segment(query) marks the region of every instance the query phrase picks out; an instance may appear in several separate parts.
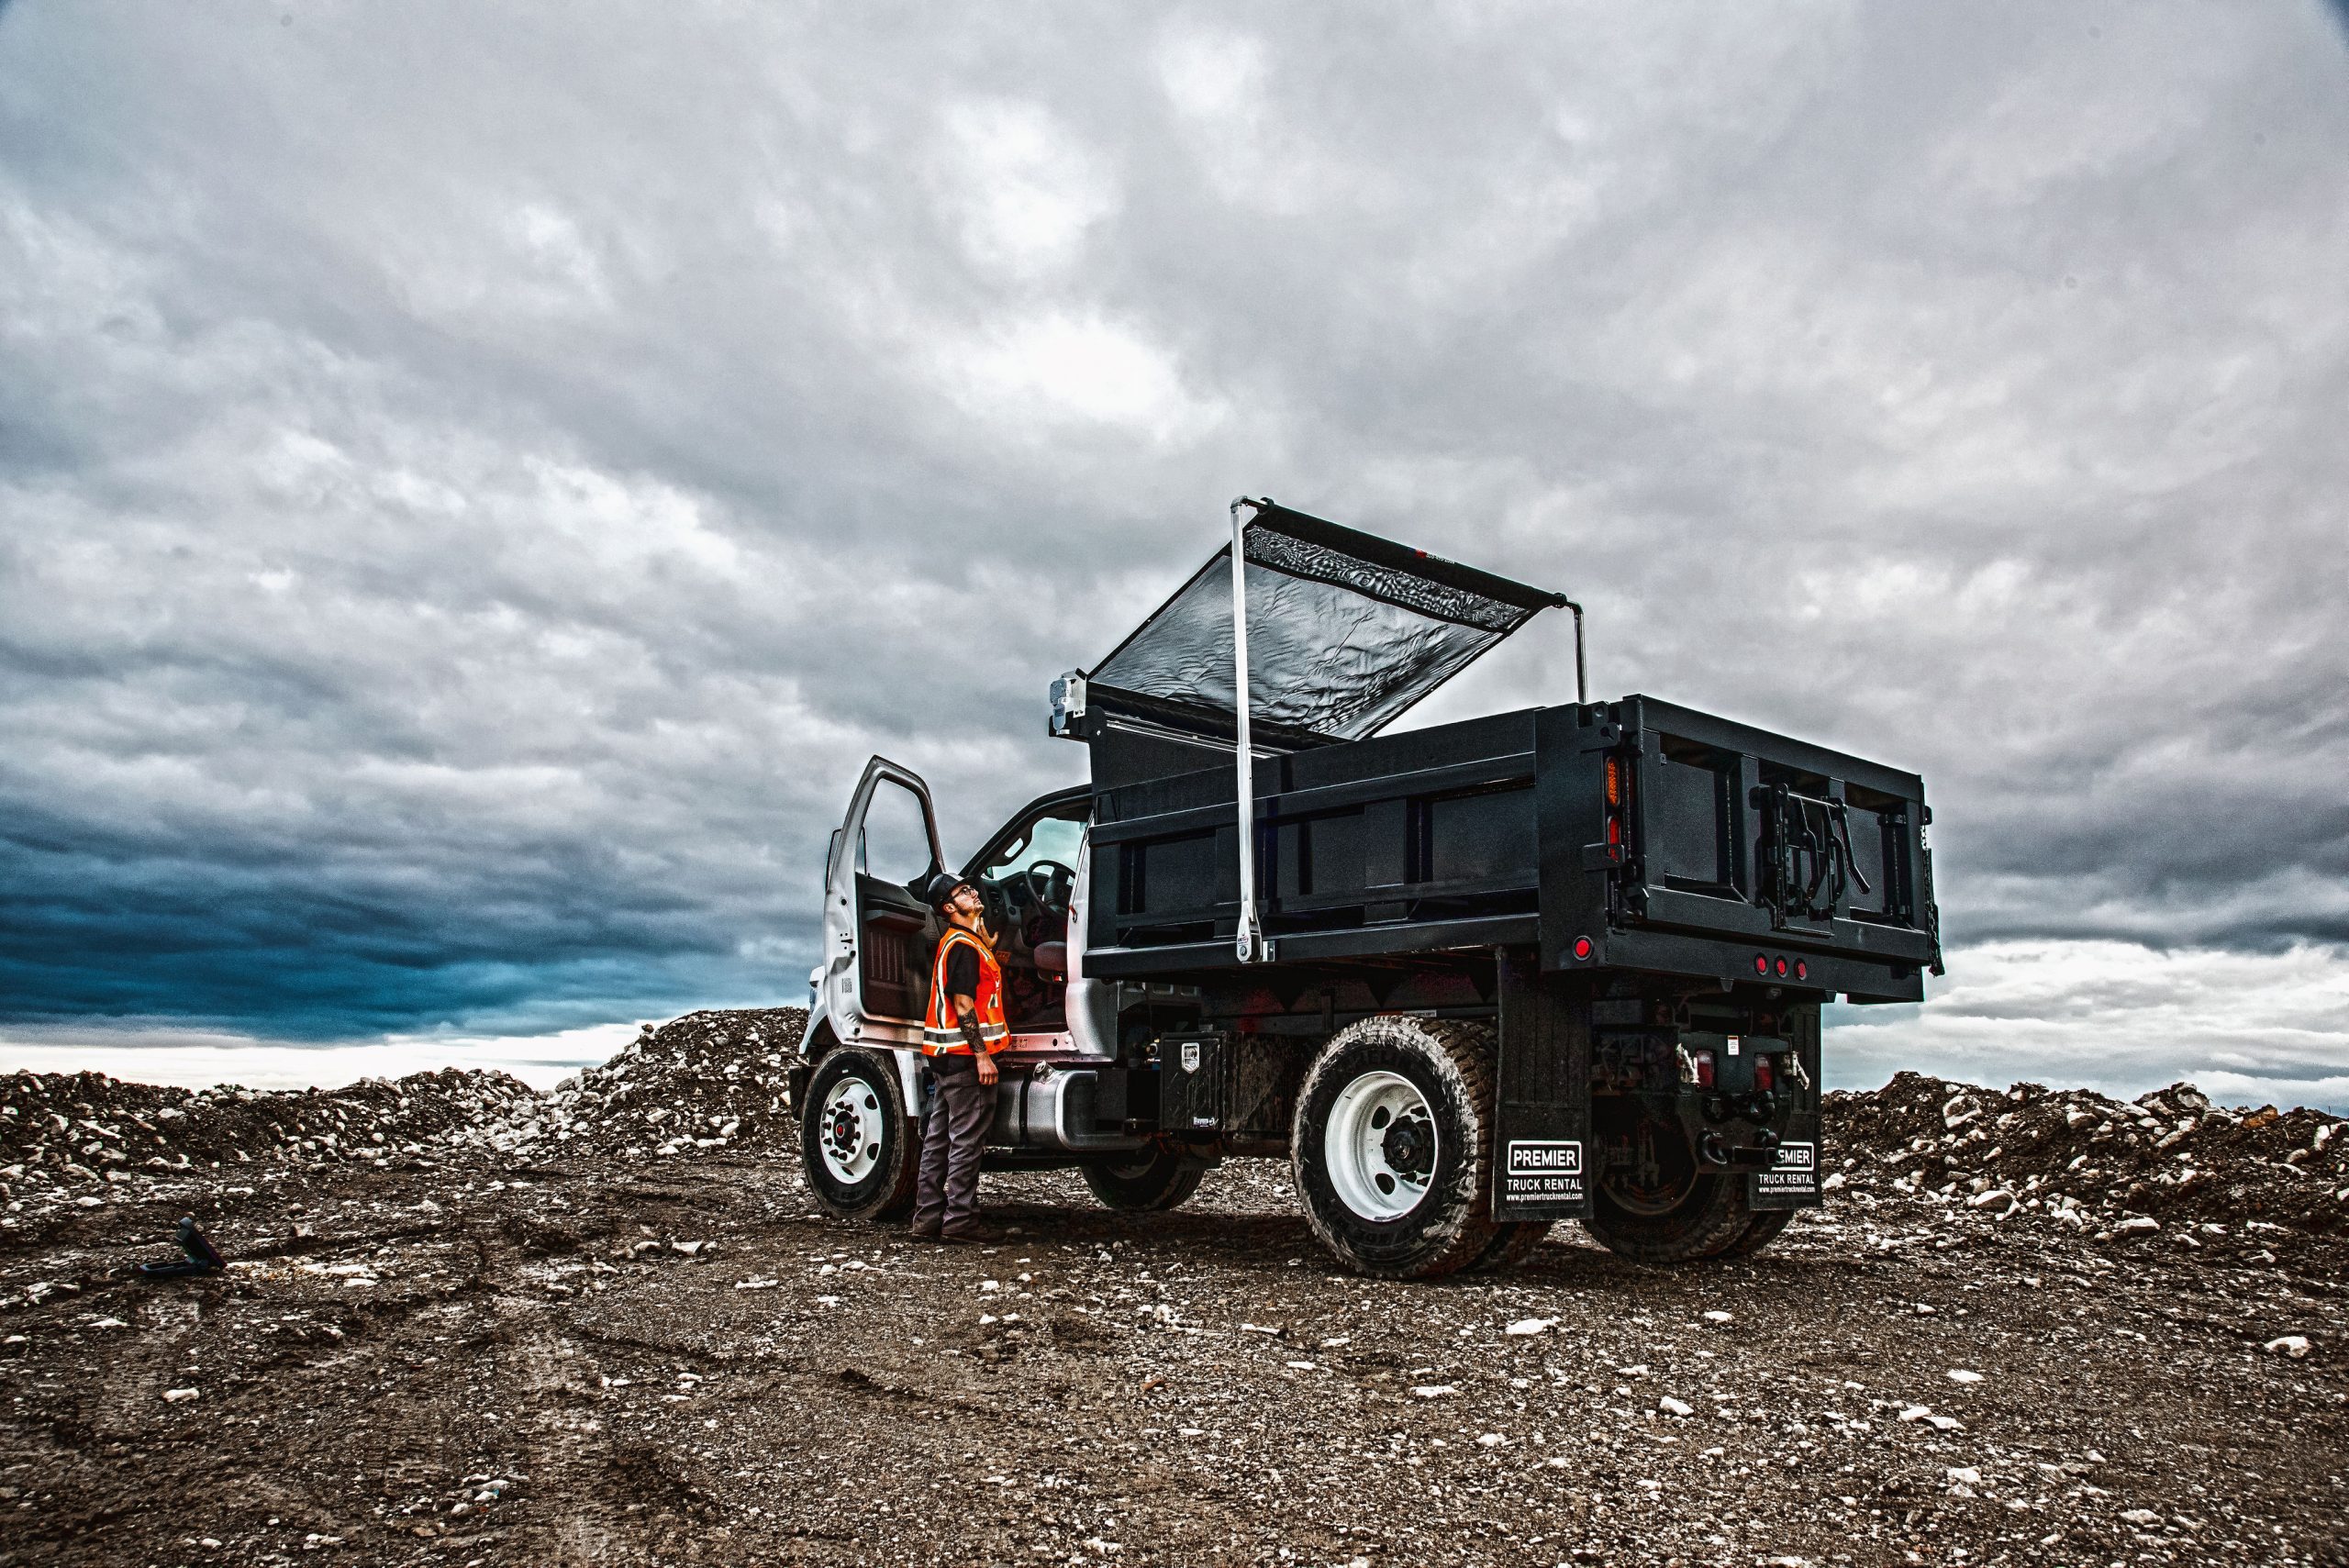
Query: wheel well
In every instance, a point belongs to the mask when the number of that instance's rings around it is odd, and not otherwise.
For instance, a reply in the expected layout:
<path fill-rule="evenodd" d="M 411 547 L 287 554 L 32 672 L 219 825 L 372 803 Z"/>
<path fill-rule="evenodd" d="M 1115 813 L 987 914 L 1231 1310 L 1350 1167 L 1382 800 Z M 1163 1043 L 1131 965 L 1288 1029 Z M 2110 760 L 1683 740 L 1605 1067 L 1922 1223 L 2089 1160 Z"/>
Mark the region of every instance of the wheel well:
<path fill-rule="evenodd" d="M 803 1038 L 800 1048 L 801 1056 L 811 1065 L 831 1051 L 838 1048 L 840 1042 L 828 1018 L 820 1018 Z"/>

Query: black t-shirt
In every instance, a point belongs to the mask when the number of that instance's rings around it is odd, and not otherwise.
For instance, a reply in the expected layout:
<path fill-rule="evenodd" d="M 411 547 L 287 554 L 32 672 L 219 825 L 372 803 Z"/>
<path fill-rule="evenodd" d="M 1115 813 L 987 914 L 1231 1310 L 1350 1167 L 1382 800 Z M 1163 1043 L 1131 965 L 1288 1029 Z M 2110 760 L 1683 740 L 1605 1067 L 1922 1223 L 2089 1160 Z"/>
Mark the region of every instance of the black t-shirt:
<path fill-rule="evenodd" d="M 977 953 L 969 942 L 957 941 L 948 954 L 946 964 L 947 995 L 950 999 L 956 996 L 976 997 L 980 973 L 980 961 Z"/>

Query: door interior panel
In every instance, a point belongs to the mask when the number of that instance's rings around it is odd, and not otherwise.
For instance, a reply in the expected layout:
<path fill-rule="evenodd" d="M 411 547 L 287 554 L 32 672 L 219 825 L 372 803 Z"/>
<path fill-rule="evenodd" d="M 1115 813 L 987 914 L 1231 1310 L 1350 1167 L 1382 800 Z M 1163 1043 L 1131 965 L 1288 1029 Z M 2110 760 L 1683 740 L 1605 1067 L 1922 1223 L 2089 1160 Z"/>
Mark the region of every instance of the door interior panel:
<path fill-rule="evenodd" d="M 935 916 L 904 888 L 862 874 L 857 881 L 861 921 L 862 1002 L 869 1015 L 917 1022 L 925 1017 L 928 999 L 930 956 L 936 942 Z"/>

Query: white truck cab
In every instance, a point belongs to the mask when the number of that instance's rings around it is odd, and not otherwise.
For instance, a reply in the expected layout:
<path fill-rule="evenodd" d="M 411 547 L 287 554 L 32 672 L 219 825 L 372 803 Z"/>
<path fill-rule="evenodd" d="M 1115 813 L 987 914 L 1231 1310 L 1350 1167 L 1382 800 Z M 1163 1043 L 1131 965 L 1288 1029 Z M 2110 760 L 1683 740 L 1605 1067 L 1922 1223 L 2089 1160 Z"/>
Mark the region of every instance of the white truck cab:
<path fill-rule="evenodd" d="M 894 1215 L 910 1203 L 923 1085 L 920 1042 L 942 919 L 925 899 L 929 881 L 948 867 L 928 785 L 913 771 L 876 755 L 867 765 L 828 851 L 821 936 L 823 962 L 810 973 L 811 1009 L 794 1085 L 808 1180 L 827 1207 L 853 1218 Z M 1118 1207 L 1168 1207 L 1195 1187 L 1201 1163 L 1159 1149 L 1102 1104 L 1103 1071 L 1117 1056 L 1116 988 L 1084 974 L 1090 789 L 1078 785 L 1031 801 L 956 871 L 980 891 L 1003 977 L 1012 1039 L 996 1059 L 1003 1070 L 987 1158 L 996 1168 L 1080 1164 Z M 1138 1180 L 1160 1202 L 1133 1202 Z"/>

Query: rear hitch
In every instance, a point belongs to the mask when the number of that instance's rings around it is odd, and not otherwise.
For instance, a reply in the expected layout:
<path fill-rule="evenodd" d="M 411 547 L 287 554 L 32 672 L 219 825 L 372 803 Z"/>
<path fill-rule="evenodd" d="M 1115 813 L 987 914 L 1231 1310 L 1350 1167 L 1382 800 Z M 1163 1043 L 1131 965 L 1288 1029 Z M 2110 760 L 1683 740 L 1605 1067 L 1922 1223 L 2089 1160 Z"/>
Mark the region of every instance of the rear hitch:
<path fill-rule="evenodd" d="M 1735 1171 L 1765 1171 L 1774 1166 L 1780 1140 L 1775 1132 L 1764 1128 L 1759 1131 L 1753 1145 L 1731 1146 L 1719 1131 L 1706 1131 L 1698 1137 L 1698 1151 L 1701 1162 L 1709 1166 Z"/>

